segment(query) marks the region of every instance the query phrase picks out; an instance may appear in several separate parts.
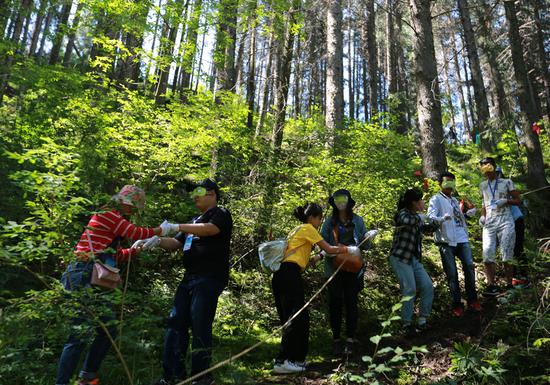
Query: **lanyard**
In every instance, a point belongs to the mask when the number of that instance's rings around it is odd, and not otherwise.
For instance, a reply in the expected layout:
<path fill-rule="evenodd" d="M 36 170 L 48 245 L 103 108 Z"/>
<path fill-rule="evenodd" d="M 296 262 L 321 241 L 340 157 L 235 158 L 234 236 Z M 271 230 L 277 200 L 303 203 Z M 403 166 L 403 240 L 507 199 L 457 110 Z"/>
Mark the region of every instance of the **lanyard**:
<path fill-rule="evenodd" d="M 492 195 L 493 200 L 495 199 L 495 195 L 497 191 L 498 185 L 498 180 L 499 182 L 498 176 L 495 180 L 494 189 L 491 187 L 491 183 L 488 179 L 488 186 L 490 191 Z"/>

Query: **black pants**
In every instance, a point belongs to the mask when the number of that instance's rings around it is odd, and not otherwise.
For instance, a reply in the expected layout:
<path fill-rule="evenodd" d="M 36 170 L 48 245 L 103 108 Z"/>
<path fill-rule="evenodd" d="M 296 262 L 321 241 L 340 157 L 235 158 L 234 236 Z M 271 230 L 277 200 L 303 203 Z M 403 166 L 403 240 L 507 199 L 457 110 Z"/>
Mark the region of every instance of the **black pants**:
<path fill-rule="evenodd" d="M 517 261 L 517 266 L 514 267 L 514 277 L 527 276 L 527 267 L 528 263 L 524 251 L 525 225 L 525 222 L 523 216 L 515 221 L 515 229 L 516 237 L 514 249 L 514 260 Z"/>
<path fill-rule="evenodd" d="M 287 322 L 305 303 L 304 285 L 300 268 L 297 264 L 289 262 L 283 262 L 279 270 L 273 275 L 272 282 L 272 286 L 275 302 L 281 325 Z M 282 331 L 281 350 L 276 360 L 305 361 L 308 350 L 309 330 L 310 323 L 308 311 L 305 309 Z"/>
<path fill-rule="evenodd" d="M 354 338 L 358 321 L 358 294 L 361 288 L 361 282 L 357 276 L 359 274 L 343 271 L 339 271 L 334 278 L 329 284 L 329 315 L 331 328 L 334 340 L 340 338 L 343 310 L 345 305 L 346 317 L 346 334 L 348 338 Z"/>

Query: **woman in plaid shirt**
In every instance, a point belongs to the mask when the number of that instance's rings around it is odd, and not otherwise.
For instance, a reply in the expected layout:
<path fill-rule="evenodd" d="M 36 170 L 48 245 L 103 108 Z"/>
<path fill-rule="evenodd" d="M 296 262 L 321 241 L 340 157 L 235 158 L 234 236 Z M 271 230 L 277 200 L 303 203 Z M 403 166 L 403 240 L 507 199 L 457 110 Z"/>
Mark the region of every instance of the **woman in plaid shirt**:
<path fill-rule="evenodd" d="M 427 319 L 431 311 L 434 294 L 433 285 L 421 262 L 422 250 L 422 232 L 432 230 L 435 222 L 422 213 L 425 209 L 421 191 L 417 189 L 408 189 L 398 202 L 398 211 L 394 219 L 396 225 L 389 261 L 399 282 L 402 297 L 412 297 L 403 303 L 401 310 L 401 316 L 405 330 L 409 335 L 427 329 Z M 412 322 L 415 297 L 418 288 L 420 292 L 420 313 L 418 317 L 416 327 Z"/>

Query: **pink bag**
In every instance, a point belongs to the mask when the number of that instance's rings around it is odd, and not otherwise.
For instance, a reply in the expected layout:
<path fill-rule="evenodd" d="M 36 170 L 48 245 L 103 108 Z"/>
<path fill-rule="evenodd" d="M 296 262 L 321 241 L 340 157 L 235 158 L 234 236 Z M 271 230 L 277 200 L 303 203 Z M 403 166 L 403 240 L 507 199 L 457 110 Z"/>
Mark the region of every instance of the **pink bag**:
<path fill-rule="evenodd" d="M 96 260 L 93 265 L 93 268 L 91 280 L 91 284 L 97 286 L 108 289 L 114 289 L 118 287 L 121 283 L 122 279 L 119 273 L 121 270 L 115 267 L 109 266 L 98 260 Z M 95 254 L 89 234 L 87 229 L 86 234 L 91 252 Z"/>
<path fill-rule="evenodd" d="M 119 273 L 120 269 L 106 265 L 99 261 L 95 261 L 93 267 L 91 282 L 92 285 L 98 286 L 109 289 L 114 289 L 118 287 L 122 281 L 121 277 Z"/>

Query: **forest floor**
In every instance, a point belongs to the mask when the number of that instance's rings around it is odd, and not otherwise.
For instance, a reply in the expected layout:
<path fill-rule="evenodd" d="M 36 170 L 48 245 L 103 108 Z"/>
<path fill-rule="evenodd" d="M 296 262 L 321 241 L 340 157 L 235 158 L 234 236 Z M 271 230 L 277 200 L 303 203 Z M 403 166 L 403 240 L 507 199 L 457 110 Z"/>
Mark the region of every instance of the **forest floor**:
<path fill-rule="evenodd" d="M 433 321 L 430 329 L 414 337 L 394 336 L 382 340 L 378 349 L 388 346 L 399 347 L 406 350 L 416 346 L 425 346 L 429 353 L 417 353 L 420 363 L 414 367 L 423 371 L 422 379 L 435 382 L 448 375 L 448 370 L 451 365 L 450 353 L 454 351 L 453 344 L 457 342 L 469 341 L 473 343 L 479 343 L 487 330 L 491 321 L 497 314 L 499 306 L 497 298 L 486 298 L 480 297 L 483 308 L 482 312 L 466 311 L 463 317 L 458 318 L 450 315 Z M 366 333 L 358 335 L 357 349 L 352 356 L 343 358 L 327 357 L 326 361 L 310 364 L 306 373 L 302 375 L 273 375 L 257 380 L 256 385 L 331 385 L 335 383 L 330 377 L 332 373 L 344 371 L 359 374 L 364 373 L 366 365 L 362 360 L 363 355 L 371 355 L 374 346 L 369 340 L 373 333 Z M 394 383 L 395 379 L 388 379 L 388 384 Z M 383 361 L 383 356 L 381 359 L 376 361 Z"/>

